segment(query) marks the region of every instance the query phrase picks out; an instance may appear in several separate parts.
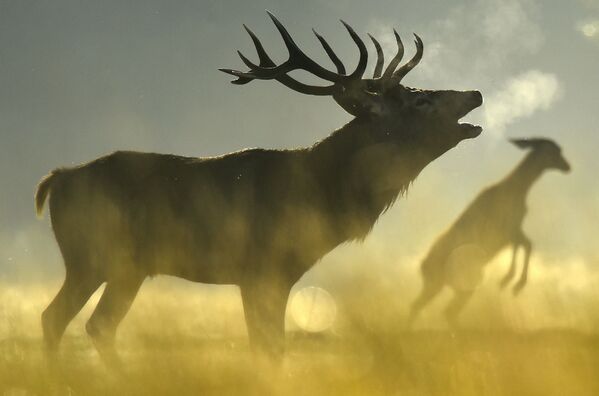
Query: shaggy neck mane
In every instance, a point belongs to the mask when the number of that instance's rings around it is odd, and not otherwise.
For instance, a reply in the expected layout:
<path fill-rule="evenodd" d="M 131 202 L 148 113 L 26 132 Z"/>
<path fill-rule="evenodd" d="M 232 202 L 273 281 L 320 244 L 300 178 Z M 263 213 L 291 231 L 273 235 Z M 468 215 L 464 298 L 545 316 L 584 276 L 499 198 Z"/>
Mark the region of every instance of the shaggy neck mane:
<path fill-rule="evenodd" d="M 400 155 L 393 163 L 389 163 L 389 158 L 384 156 L 370 156 L 368 161 L 362 163 L 358 159 L 360 155 L 376 144 L 372 134 L 384 133 L 386 125 L 379 121 L 355 119 L 350 122 L 310 148 L 307 154 L 308 166 L 312 171 L 321 195 L 329 209 L 331 226 L 336 234 L 343 240 L 361 240 L 369 233 L 380 215 L 386 211 L 400 195 L 406 192 L 410 184 L 417 176 L 423 167 L 423 160 L 406 146 L 406 151 L 400 146 Z M 390 176 L 389 183 L 384 179 Z"/>

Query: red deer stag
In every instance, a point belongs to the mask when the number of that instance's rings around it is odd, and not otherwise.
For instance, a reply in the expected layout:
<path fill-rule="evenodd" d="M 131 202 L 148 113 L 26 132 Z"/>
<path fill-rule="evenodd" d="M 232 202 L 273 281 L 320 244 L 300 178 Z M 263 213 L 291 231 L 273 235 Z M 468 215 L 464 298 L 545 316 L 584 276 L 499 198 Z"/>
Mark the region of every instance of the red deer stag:
<path fill-rule="evenodd" d="M 373 78 L 362 78 L 367 64 L 367 51 L 364 43 L 349 25 L 343 23 L 361 54 L 356 70 L 349 74 L 323 37 L 315 34 L 337 69 L 336 73 L 322 67 L 300 50 L 282 24 L 269 13 L 289 52 L 289 60 L 276 66 L 252 31 L 246 27 L 261 60 L 257 66 L 240 53 L 242 61 L 251 68 L 248 72 L 220 69 L 237 77 L 233 84 L 244 84 L 254 80 L 275 80 L 300 93 L 333 97 L 340 106 L 356 118 L 312 147 L 293 150 L 250 149 L 212 158 L 193 158 L 153 153 L 117 152 L 76 167 L 56 169 L 40 181 L 34 201 L 40 214 L 48 193 L 52 225 L 67 270 L 63 287 L 41 316 L 45 341 L 50 350 L 55 350 L 68 323 L 103 282 L 107 286 L 85 329 L 101 349 L 111 350 L 117 326 L 128 310 L 145 277 L 164 273 L 197 282 L 239 285 L 251 344 L 273 356 L 281 356 L 284 349 L 284 317 L 289 290 L 320 258 L 343 242 L 363 239 L 383 213 L 426 165 L 465 139 L 478 136 L 482 128 L 457 121 L 483 102 L 479 92 L 417 90 L 400 85 L 402 78 L 419 63 L 423 53 L 423 42 L 416 36 L 417 53 L 409 62 L 398 68 L 404 50 L 396 32 L 398 51 L 383 73 L 383 54 L 377 42 L 378 59 Z M 287 75 L 298 68 L 332 83 L 328 86 L 310 86 Z"/>
<path fill-rule="evenodd" d="M 526 212 L 526 198 L 530 188 L 538 179 L 545 170 L 554 169 L 569 172 L 570 166 L 561 153 L 560 147 L 554 142 L 548 139 L 534 138 L 536 139 L 514 139 L 510 141 L 521 149 L 530 149 L 530 152 L 509 175 L 499 182 L 483 190 L 467 208 L 450 228 L 438 238 L 421 264 L 423 287 L 420 294 L 411 307 L 409 319 L 410 326 L 421 309 L 447 285 L 454 289 L 455 295 L 445 312 L 449 324 L 454 328 L 457 323 L 457 316 L 467 302 L 482 279 L 482 267 L 504 248 L 511 245 L 513 249 L 510 269 L 499 284 L 503 289 L 515 276 L 517 252 L 521 246 L 524 250 L 524 262 L 520 278 L 512 290 L 516 295 L 526 286 L 532 243 L 521 228 Z"/>

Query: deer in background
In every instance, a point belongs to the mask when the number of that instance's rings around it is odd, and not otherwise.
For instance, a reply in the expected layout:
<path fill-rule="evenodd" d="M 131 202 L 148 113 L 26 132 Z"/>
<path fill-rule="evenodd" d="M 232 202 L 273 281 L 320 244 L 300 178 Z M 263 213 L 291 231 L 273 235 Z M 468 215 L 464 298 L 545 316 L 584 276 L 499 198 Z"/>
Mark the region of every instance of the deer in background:
<path fill-rule="evenodd" d="M 483 102 L 480 92 L 437 91 L 408 88 L 400 84 L 403 77 L 419 63 L 423 53 L 423 42 L 416 36 L 416 53 L 410 61 L 398 68 L 403 55 L 403 45 L 396 32 L 398 51 L 383 72 L 384 58 L 379 44 L 374 40 L 378 56 L 373 78 L 364 78 L 368 55 L 365 44 L 350 26 L 343 23 L 359 50 L 358 66 L 350 75 L 324 38 L 315 34 L 338 71 L 333 72 L 317 64 L 297 46 L 283 25 L 269 13 L 289 52 L 289 59 L 276 66 L 254 33 L 246 27 L 258 53 L 259 65 L 238 53 L 250 71 L 221 70 L 237 77 L 233 84 L 244 84 L 256 80 L 275 80 L 300 93 L 331 97 L 354 118 L 346 125 L 311 147 L 292 150 L 249 149 L 214 158 L 191 158 L 157 153 L 117 152 L 76 167 L 56 169 L 40 181 L 34 201 L 39 215 L 48 194 L 52 225 L 67 270 L 64 285 L 42 315 L 44 337 L 49 351 L 55 351 L 66 327 L 101 283 L 107 285 L 86 327 L 101 354 L 112 357 L 116 330 L 146 277 L 163 273 L 202 283 L 239 285 L 251 344 L 271 356 L 281 357 L 284 349 L 284 317 L 290 288 L 324 255 L 342 243 L 365 238 L 381 214 L 403 193 L 424 167 L 463 140 L 478 136 L 482 128 L 457 121 Z M 327 86 L 307 85 L 289 76 L 289 72 L 301 69 L 331 83 Z"/>
<path fill-rule="evenodd" d="M 527 211 L 526 200 L 530 188 L 546 170 L 553 169 L 569 172 L 571 167 L 562 155 L 560 147 L 552 140 L 540 138 L 531 139 L 512 139 L 511 142 L 520 148 L 530 150 L 528 154 L 509 175 L 498 183 L 483 190 L 465 210 L 452 226 L 437 239 L 421 264 L 423 286 L 420 294 L 411 306 L 408 322 L 410 326 L 422 308 L 448 284 L 456 294 L 444 312 L 451 327 L 457 325 L 457 316 L 471 297 L 474 290 L 482 280 L 482 267 L 504 248 L 511 245 L 513 250 L 510 269 L 500 282 L 501 289 L 510 283 L 515 274 L 517 254 L 520 247 L 524 248 L 524 262 L 519 280 L 513 287 L 513 294 L 519 294 L 526 284 L 532 244 L 522 229 L 522 224 Z"/>

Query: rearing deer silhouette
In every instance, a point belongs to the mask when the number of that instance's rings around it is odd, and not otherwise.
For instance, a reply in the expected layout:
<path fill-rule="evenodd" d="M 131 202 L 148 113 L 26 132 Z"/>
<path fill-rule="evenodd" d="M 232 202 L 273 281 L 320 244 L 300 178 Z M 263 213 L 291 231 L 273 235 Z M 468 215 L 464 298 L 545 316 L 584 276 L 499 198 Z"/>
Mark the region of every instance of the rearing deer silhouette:
<path fill-rule="evenodd" d="M 343 23 L 360 52 L 357 68 L 350 75 L 323 37 L 316 35 L 337 69 L 336 73 L 323 68 L 303 53 L 280 22 L 270 14 L 289 51 L 289 60 L 276 66 L 254 33 L 246 27 L 261 60 L 258 66 L 239 54 L 251 71 L 221 70 L 237 77 L 233 84 L 244 84 L 257 79 L 275 80 L 300 93 L 333 97 L 355 119 L 312 147 L 293 150 L 250 149 L 214 158 L 192 158 L 154 153 L 116 152 L 80 166 L 55 170 L 40 181 L 35 200 L 39 214 L 48 194 L 53 229 L 65 263 L 66 277 L 62 288 L 42 315 L 45 342 L 50 350 L 55 350 L 67 325 L 102 282 L 107 286 L 86 327 L 100 351 L 111 351 L 117 327 L 125 315 L 146 276 L 164 273 L 203 283 L 239 285 L 251 344 L 274 356 L 281 356 L 284 349 L 284 316 L 289 291 L 299 278 L 330 250 L 347 241 L 363 239 L 379 218 L 426 165 L 465 139 L 478 136 L 482 128 L 457 121 L 483 102 L 479 92 L 417 90 L 400 85 L 401 79 L 420 62 L 424 45 L 416 35 L 417 52 L 409 62 L 398 68 L 404 50 L 396 32 L 398 51 L 383 73 L 383 52 L 374 38 L 378 58 L 373 78 L 363 78 L 368 56 L 364 43 L 349 25 Z M 329 87 L 306 85 L 287 75 L 298 68 L 333 83 Z"/>
<path fill-rule="evenodd" d="M 521 149 L 530 149 L 529 153 L 509 175 L 498 183 L 483 190 L 465 210 L 450 228 L 437 239 L 421 264 L 423 287 L 420 294 L 412 304 L 408 322 L 411 325 L 421 309 L 447 285 L 453 288 L 455 295 L 445 311 L 449 324 L 455 327 L 458 315 L 470 298 L 475 288 L 482 279 L 482 267 L 487 263 L 501 250 L 509 245 L 513 247 L 511 264 L 508 272 L 499 285 L 504 288 L 515 276 L 517 252 L 522 246 L 525 254 L 521 277 L 512 290 L 516 295 L 526 286 L 532 243 L 521 228 L 526 212 L 526 198 L 530 188 L 538 179 L 545 170 L 554 169 L 569 172 L 570 166 L 561 153 L 560 147 L 552 140 L 539 138 L 532 139 L 512 139 L 511 142 Z"/>

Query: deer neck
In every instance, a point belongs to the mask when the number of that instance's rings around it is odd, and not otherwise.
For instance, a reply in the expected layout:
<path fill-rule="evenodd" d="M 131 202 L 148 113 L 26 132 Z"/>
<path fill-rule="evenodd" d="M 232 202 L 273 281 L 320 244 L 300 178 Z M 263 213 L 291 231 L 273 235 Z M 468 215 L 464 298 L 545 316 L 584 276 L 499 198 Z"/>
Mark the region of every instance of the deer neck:
<path fill-rule="evenodd" d="M 533 153 L 531 153 L 521 161 L 515 169 L 510 173 L 506 179 L 506 183 L 510 185 L 511 188 L 518 192 L 523 196 L 526 197 L 531 187 L 539 178 L 545 169 L 540 163 Z"/>
<path fill-rule="evenodd" d="M 377 122 L 355 119 L 309 149 L 308 164 L 312 171 L 319 187 L 326 196 L 331 206 L 335 206 L 337 217 L 346 217 L 340 221 L 351 223 L 350 229 L 354 229 L 350 237 L 361 238 L 365 236 L 379 217 L 409 185 L 425 165 L 425 161 L 414 157 L 409 149 L 397 156 L 393 163 L 389 163 L 388 158 L 383 155 L 377 156 L 377 150 L 386 150 L 385 145 L 376 145 L 371 139 L 373 128 L 378 128 L 377 132 L 384 132 L 385 124 Z"/>

